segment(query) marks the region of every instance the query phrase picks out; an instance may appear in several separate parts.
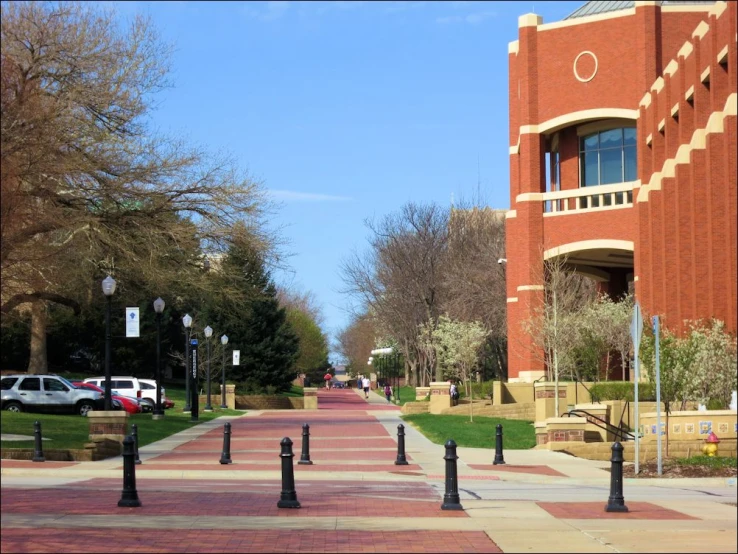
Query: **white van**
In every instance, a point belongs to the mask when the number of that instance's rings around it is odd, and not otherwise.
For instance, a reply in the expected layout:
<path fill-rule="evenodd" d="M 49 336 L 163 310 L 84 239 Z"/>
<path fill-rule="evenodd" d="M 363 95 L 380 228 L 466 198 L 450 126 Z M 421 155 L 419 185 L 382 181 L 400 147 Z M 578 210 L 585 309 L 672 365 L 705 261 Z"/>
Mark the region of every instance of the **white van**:
<path fill-rule="evenodd" d="M 148 379 L 139 379 L 135 377 L 127 376 L 113 376 L 111 379 L 111 390 L 115 395 L 134 397 L 139 399 L 143 411 L 153 411 L 156 404 L 156 381 Z M 84 382 L 92 383 L 105 390 L 105 377 L 84 378 Z M 165 390 L 163 386 L 161 389 L 161 399 L 163 404 L 165 397 Z"/>

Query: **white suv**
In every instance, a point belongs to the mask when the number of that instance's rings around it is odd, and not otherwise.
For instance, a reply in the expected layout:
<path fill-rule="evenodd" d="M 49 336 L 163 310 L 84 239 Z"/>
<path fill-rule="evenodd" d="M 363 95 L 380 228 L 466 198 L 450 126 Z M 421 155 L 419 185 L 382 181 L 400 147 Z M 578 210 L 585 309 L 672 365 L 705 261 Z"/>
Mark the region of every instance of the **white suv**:
<path fill-rule="evenodd" d="M 156 381 L 148 379 L 139 379 L 135 377 L 125 376 L 113 376 L 111 379 L 111 389 L 113 394 L 138 398 L 143 411 L 151 411 L 155 408 L 156 402 Z M 92 383 L 105 390 L 105 377 L 96 377 L 85 379 L 84 382 Z M 163 386 L 161 389 L 161 398 L 163 403 L 165 397 L 165 390 Z"/>

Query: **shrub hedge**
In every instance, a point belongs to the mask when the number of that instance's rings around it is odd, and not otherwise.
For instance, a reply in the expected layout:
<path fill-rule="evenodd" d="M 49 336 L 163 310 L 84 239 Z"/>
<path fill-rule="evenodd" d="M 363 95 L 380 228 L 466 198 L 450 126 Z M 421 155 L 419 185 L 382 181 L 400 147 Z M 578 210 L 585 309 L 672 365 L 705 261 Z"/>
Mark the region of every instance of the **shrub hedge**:
<path fill-rule="evenodd" d="M 634 383 L 628 382 L 600 382 L 588 387 L 593 400 L 621 400 L 634 401 Z M 651 383 L 639 383 L 639 401 L 656 401 L 656 391 L 655 384 Z"/>

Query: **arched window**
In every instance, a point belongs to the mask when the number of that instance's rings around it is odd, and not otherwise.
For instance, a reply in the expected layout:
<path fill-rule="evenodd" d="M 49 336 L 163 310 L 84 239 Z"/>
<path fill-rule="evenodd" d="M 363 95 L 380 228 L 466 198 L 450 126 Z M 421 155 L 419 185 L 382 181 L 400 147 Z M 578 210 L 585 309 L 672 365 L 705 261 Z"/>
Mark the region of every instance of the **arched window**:
<path fill-rule="evenodd" d="M 620 183 L 633 181 L 637 180 L 636 135 L 636 129 L 632 127 L 604 130 L 580 138 L 580 187 Z"/>

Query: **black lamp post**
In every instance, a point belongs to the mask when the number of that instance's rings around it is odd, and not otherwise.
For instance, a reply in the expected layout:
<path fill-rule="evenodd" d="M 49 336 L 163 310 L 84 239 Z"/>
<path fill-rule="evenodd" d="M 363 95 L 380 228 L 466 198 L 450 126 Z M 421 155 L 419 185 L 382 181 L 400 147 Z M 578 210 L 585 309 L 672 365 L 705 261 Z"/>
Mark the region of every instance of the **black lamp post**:
<path fill-rule="evenodd" d="M 110 326 L 111 310 L 111 302 L 116 286 L 116 282 L 109 274 L 102 282 L 102 286 L 103 292 L 107 299 L 106 316 L 105 356 L 105 385 L 104 410 L 108 411 L 112 410 L 111 400 L 112 396 L 111 391 L 111 370 L 110 366 L 111 354 L 111 330 Z"/>
<path fill-rule="evenodd" d="M 220 407 L 224 409 L 227 408 L 226 399 L 226 390 L 225 367 L 225 358 L 226 354 L 225 347 L 228 342 L 228 337 L 224 334 L 221 338 L 221 342 L 223 346 L 223 353 L 222 360 L 223 358 L 222 372 L 221 395 L 221 405 Z"/>
<path fill-rule="evenodd" d="M 163 417 L 164 413 L 161 403 L 161 378 L 160 333 L 162 313 L 163 313 L 165 306 L 165 302 L 160 297 L 155 300 L 153 304 L 156 315 L 157 343 L 156 346 L 156 404 L 152 415 L 152 419 L 159 419 Z"/>
<path fill-rule="evenodd" d="M 183 324 L 186 330 L 186 347 L 185 380 L 186 389 L 185 398 L 185 405 L 182 413 L 188 413 L 191 411 L 190 398 L 190 381 L 189 377 L 190 365 L 190 331 L 192 324 L 192 317 L 188 314 L 184 314 L 186 315 L 182 318 Z"/>
<path fill-rule="evenodd" d="M 213 329 L 209 326 L 204 327 L 204 334 L 206 338 L 207 348 L 207 365 L 206 369 L 207 389 L 207 395 L 206 404 L 203 411 L 212 411 L 211 400 L 211 382 L 210 359 L 210 338 L 213 333 Z"/>

